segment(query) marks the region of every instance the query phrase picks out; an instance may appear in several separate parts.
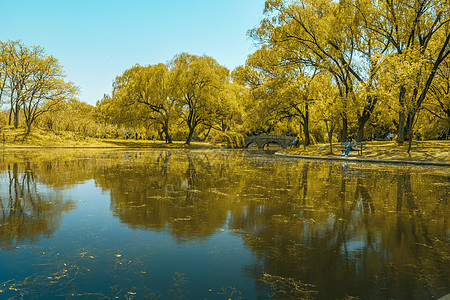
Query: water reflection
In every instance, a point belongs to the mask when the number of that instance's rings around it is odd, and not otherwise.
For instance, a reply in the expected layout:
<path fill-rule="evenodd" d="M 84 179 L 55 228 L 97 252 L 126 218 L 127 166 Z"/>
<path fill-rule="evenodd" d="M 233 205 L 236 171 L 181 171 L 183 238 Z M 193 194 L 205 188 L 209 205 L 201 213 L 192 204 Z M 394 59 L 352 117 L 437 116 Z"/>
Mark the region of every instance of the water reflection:
<path fill-rule="evenodd" d="M 180 245 L 188 246 L 190 241 L 212 241 L 221 231 L 238 238 L 253 254 L 255 259 L 248 259 L 240 265 L 243 276 L 254 280 L 254 284 L 245 286 L 261 297 L 334 299 L 353 296 L 364 298 L 425 299 L 449 294 L 450 278 L 448 207 L 449 177 L 447 169 L 396 167 L 289 160 L 237 151 L 195 151 L 168 150 L 164 151 L 104 151 L 87 155 L 77 153 L 52 155 L 58 157 L 58 163 L 52 163 L 47 159 L 28 156 L 19 162 L 3 162 L 3 175 L 9 184 L 8 192 L 2 189 L 2 224 L 0 228 L 2 244 L 23 238 L 37 239 L 44 233 L 49 237 L 63 211 L 73 209 L 73 202 L 61 199 L 56 188 L 43 194 L 37 184 L 45 182 L 47 186 L 79 183 L 93 178 L 97 186 L 110 195 L 110 211 L 127 229 L 168 234 Z M 205 279 L 206 273 L 189 279 L 192 286 Z M 251 297 L 255 295 L 233 290 L 233 294 Z M 187 294 L 183 291 L 180 295 L 197 298 L 204 294 Z M 193 261 L 189 268 L 197 269 L 198 265 Z M 141 252 L 143 262 L 148 254 Z"/>
<path fill-rule="evenodd" d="M 109 168 L 103 168 L 97 180 L 102 189 L 111 190 L 111 209 L 114 215 L 118 216 L 120 220 L 134 228 L 142 228 L 160 230 L 169 227 L 172 234 L 181 240 L 208 236 L 214 233 L 216 229 L 222 227 L 227 217 L 227 210 L 229 206 L 213 188 L 216 178 L 211 176 L 208 158 L 205 154 L 194 154 L 178 153 L 176 158 L 169 152 L 162 152 L 157 156 L 139 158 L 132 168 L 127 163 Z"/>
<path fill-rule="evenodd" d="M 204 153 L 184 153 L 175 157 L 168 153 L 161 153 L 154 164 L 148 162 L 134 166 L 133 173 L 137 178 L 122 180 L 131 173 L 116 176 L 118 182 L 110 182 L 113 190 L 113 212 L 130 225 L 159 229 L 169 226 L 173 235 L 183 239 L 209 236 L 226 223 L 231 229 L 243 235 L 244 242 L 258 255 L 266 273 L 315 284 L 321 298 L 351 295 L 369 297 L 375 293 L 383 297 L 412 297 L 417 294 L 428 298 L 438 293 L 437 287 L 445 287 L 448 281 L 448 260 L 434 260 L 438 254 L 443 258 L 448 250 L 447 235 L 447 204 L 448 186 L 436 186 L 432 176 L 405 168 L 390 170 L 382 168 L 370 170 L 354 166 L 329 165 L 311 162 L 287 163 L 260 160 L 238 161 L 224 157 L 210 160 Z M 135 182 L 133 191 L 116 188 L 126 181 Z M 259 269 L 252 277 L 260 278 L 262 274 Z M 411 185 L 411 177 L 415 177 L 415 191 Z M 422 273 L 434 269 L 434 274 Z M 439 179 L 445 183 L 448 176 Z M 440 245 L 436 249 L 434 241 Z"/>
<path fill-rule="evenodd" d="M 40 236 L 50 237 L 59 224 L 62 214 L 71 210 L 74 206 L 74 202 L 68 199 L 64 199 L 56 190 L 50 190 L 39 182 L 39 175 L 35 174 L 30 161 L 26 159 L 20 166 L 17 162 L 4 165 L 6 168 L 0 175 L 0 208 L 1 212 L 0 219 L 0 246 L 14 248 L 24 242 L 32 242 L 37 241 Z"/>

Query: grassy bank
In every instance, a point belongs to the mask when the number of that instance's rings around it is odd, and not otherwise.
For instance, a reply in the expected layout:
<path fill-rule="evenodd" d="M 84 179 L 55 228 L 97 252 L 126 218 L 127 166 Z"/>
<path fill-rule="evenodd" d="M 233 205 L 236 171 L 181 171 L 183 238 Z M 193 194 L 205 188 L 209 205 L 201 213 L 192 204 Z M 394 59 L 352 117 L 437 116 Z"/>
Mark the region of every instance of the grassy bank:
<path fill-rule="evenodd" d="M 159 148 L 163 147 L 168 148 L 181 148 L 185 147 L 194 148 L 208 148 L 215 147 L 214 145 L 207 143 L 191 142 L 190 146 L 185 145 L 183 141 L 175 141 L 171 144 L 168 144 L 163 141 L 140 140 L 128 139 L 119 139 L 109 138 L 105 139 L 101 138 L 95 138 L 79 135 L 72 132 L 60 131 L 62 132 L 48 131 L 37 128 L 27 135 L 25 129 L 15 129 L 8 127 L 3 127 L 0 132 L 0 146 L 5 147 L 91 147 L 137 147 L 150 148 L 155 147 Z"/>
<path fill-rule="evenodd" d="M 363 148 L 362 156 L 357 154 L 355 151 L 351 151 L 349 155 L 358 158 L 368 159 L 389 160 L 420 161 L 428 161 L 445 162 L 450 163 L 450 140 L 442 141 L 413 141 L 410 155 L 408 155 L 407 150 L 408 145 L 406 141 L 404 145 L 398 146 L 396 142 L 392 141 L 374 141 L 366 142 L 366 144 Z M 306 147 L 306 150 L 302 145 L 298 148 L 282 150 L 281 153 L 293 155 L 312 156 L 322 156 L 326 157 L 335 156 L 341 156 L 340 143 L 333 144 L 333 154 L 330 154 L 330 149 L 329 144 L 321 145 L 314 145 Z"/>
<path fill-rule="evenodd" d="M 112 147 L 135 148 L 139 147 L 144 148 L 213 148 L 219 146 L 204 142 L 192 142 L 190 146 L 186 146 L 183 141 L 175 141 L 171 145 L 161 141 L 122 139 L 102 139 L 82 136 L 71 132 L 60 132 L 48 131 L 37 128 L 27 135 L 24 128 L 14 129 L 10 127 L 3 127 L 0 132 L 0 146 L 7 147 L 88 147 Z M 442 141 L 435 141 L 412 141 L 412 147 L 411 154 L 407 155 L 407 143 L 399 147 L 394 141 L 373 141 L 367 142 L 363 149 L 362 157 L 352 150 L 349 155 L 358 158 L 386 160 L 427 161 L 445 162 L 450 163 L 450 140 Z M 285 154 L 307 156 L 320 156 L 329 157 L 341 155 L 340 146 L 340 142 L 333 145 L 333 154 L 330 154 L 330 149 L 328 144 L 320 145 L 312 145 L 305 148 L 301 146 L 297 148 L 280 150 L 280 152 Z"/>

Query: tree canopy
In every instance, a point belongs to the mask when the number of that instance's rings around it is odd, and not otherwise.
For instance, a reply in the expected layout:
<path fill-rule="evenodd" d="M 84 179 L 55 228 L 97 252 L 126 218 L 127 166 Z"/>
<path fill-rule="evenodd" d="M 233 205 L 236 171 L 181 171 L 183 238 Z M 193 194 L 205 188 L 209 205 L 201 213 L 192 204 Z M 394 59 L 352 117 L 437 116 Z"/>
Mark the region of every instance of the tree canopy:
<path fill-rule="evenodd" d="M 9 103 L 9 125 L 13 121 L 14 127 L 18 128 L 20 115 L 24 116 L 27 133 L 30 133 L 31 128 L 36 119 L 60 102 L 73 98 L 77 92 L 77 87 L 72 83 L 64 81 L 65 74 L 57 59 L 52 56 L 46 55 L 43 48 L 37 46 L 27 47 L 19 41 L 10 41 L 0 44 L 1 49 L 0 66 L 0 73 L 1 85 L 0 98 L 2 103 Z"/>
<path fill-rule="evenodd" d="M 1 42 L 0 71 L 0 98 L 3 106 L 6 123 L 18 127 L 22 122 L 29 132 L 38 117 L 42 120 L 39 124 L 52 128 L 82 128 L 68 124 L 89 123 L 92 130 L 82 129 L 87 134 L 102 136 L 117 136 L 133 132 L 142 137 L 157 136 L 170 144 L 175 138 L 189 144 L 194 140 L 202 140 L 222 134 L 282 134 L 301 137 L 304 146 L 314 143 L 337 140 L 344 141 L 351 135 L 357 140 L 382 139 L 395 133 L 398 144 L 409 141 L 408 152 L 413 138 L 433 138 L 450 134 L 449 62 L 450 46 L 450 3 L 446 0 L 339 0 L 266 0 L 261 23 L 248 31 L 248 36 L 255 42 L 257 49 L 249 55 L 245 63 L 231 71 L 220 65 L 213 57 L 179 53 L 168 62 L 149 65 L 134 65 L 117 76 L 112 85 L 112 92 L 101 99 L 83 115 L 87 108 L 73 99 L 78 89 L 73 84 L 64 81 L 64 73 L 57 59 L 48 55 L 38 46 L 27 47 L 18 41 Z M 62 121 L 63 116 L 77 119 L 72 122 Z"/>

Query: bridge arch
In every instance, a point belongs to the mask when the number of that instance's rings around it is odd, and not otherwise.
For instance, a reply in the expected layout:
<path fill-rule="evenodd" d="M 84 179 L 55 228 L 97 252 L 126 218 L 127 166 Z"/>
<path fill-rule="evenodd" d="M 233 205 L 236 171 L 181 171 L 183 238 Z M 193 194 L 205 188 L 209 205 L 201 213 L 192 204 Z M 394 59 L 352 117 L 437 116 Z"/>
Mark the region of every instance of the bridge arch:
<path fill-rule="evenodd" d="M 255 141 L 251 141 L 249 142 L 245 142 L 245 148 L 247 148 L 251 145 L 256 145 L 259 149 L 260 147 L 260 145 Z"/>
<path fill-rule="evenodd" d="M 281 143 L 277 141 L 269 141 L 265 143 L 262 147 L 263 149 L 267 147 L 265 146 L 269 147 L 269 145 L 277 145 L 284 149 L 285 148 L 286 148 L 283 143 Z"/>
<path fill-rule="evenodd" d="M 251 136 L 245 137 L 245 146 L 246 148 L 251 144 L 255 143 L 258 147 L 259 149 L 263 149 L 264 147 L 265 146 L 271 143 L 276 144 L 283 148 L 287 148 L 289 145 L 294 139 L 294 138 L 290 136 L 274 135 L 260 135 L 258 136 Z"/>

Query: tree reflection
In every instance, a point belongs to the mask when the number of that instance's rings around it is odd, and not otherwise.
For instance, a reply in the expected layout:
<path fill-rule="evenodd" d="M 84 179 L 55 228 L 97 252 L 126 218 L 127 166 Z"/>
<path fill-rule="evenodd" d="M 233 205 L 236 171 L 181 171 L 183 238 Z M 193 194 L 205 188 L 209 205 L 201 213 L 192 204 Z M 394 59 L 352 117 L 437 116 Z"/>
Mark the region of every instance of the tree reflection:
<path fill-rule="evenodd" d="M 320 292 L 317 297 L 326 299 L 353 295 L 363 297 L 373 297 L 375 292 L 380 297 L 408 298 L 437 296 L 442 288 L 449 285 L 449 260 L 444 258 L 449 249 L 446 237 L 448 226 L 435 226 L 431 229 L 427 224 L 445 224 L 448 208 L 442 201 L 426 199 L 445 199 L 446 189 L 433 189 L 433 179 L 421 174 L 415 174 L 416 190 L 412 189 L 410 171 L 380 172 L 366 171 L 360 174 L 348 169 L 342 174 L 342 167 L 328 169 L 328 175 L 324 174 L 326 169 L 311 168 L 304 175 L 305 165 L 297 169 L 304 170 L 296 188 L 302 201 L 295 203 L 286 198 L 284 206 L 275 201 L 265 201 L 261 206 L 248 204 L 245 213 L 232 217 L 234 227 L 246 229 L 245 241 L 258 255 L 266 273 L 314 284 Z M 397 185 L 397 198 L 389 196 Z M 399 213 L 392 212 L 391 207 L 396 207 Z M 391 199 L 397 199 L 395 206 L 391 204 Z M 406 212 L 402 210 L 402 203 L 406 204 Z M 309 187 L 305 195 L 300 192 Z M 248 267 L 249 273 L 257 269 Z"/>
<path fill-rule="evenodd" d="M 1 196 L 2 224 L 0 228 L 2 243 L 14 241 L 43 234 L 51 234 L 62 211 L 70 208 L 70 203 L 42 191 L 41 182 L 48 184 L 62 182 L 57 177 L 60 171 L 69 183 L 93 178 L 99 187 L 111 194 L 111 212 L 123 223 L 132 228 L 167 232 L 181 243 L 189 239 L 206 239 L 221 230 L 227 230 L 228 234 L 241 237 L 246 247 L 254 253 L 256 261 L 249 260 L 243 271 L 262 288 L 271 280 L 261 280 L 269 278 L 285 284 L 283 288 L 290 289 L 297 285 L 320 291 L 314 297 L 328 299 L 356 296 L 363 298 L 430 298 L 440 296 L 448 290 L 450 274 L 448 231 L 448 175 L 444 172 L 428 172 L 419 168 L 393 167 L 274 159 L 266 156 L 254 156 L 237 151 L 188 151 L 178 150 L 134 151 L 125 150 L 91 154 L 90 159 L 60 158 L 56 164 L 46 160 L 22 159 L 23 164 L 3 163 L 5 181 L 8 185 Z M 75 174 L 78 166 L 81 174 Z"/>
<path fill-rule="evenodd" d="M 133 172 L 123 165 L 118 165 L 113 168 L 104 168 L 98 179 L 101 187 L 111 190 L 111 206 L 113 213 L 130 226 L 138 228 L 148 228 L 162 230 L 168 227 L 175 236 L 182 240 L 197 237 L 205 237 L 215 232 L 218 228 L 222 227 L 227 217 L 227 203 L 223 199 L 218 191 L 214 189 L 214 178 L 210 172 L 208 157 L 203 154 L 186 152 L 180 152 L 176 156 L 163 151 L 158 157 L 146 157 L 146 161 L 137 160 L 132 163 Z"/>
<path fill-rule="evenodd" d="M 7 164 L 7 172 L 4 171 L 1 176 L 7 180 L 1 180 L 1 184 L 0 207 L 1 211 L 0 220 L 0 245 L 12 248 L 23 242 L 34 242 L 42 236 L 48 237 L 55 231 L 61 218 L 61 214 L 68 211 L 74 207 L 73 201 L 63 200 L 62 196 L 55 191 L 48 191 L 46 187 L 39 184 L 37 179 L 33 171 L 29 160 L 25 160 L 23 170 L 21 170 L 18 162 Z"/>

